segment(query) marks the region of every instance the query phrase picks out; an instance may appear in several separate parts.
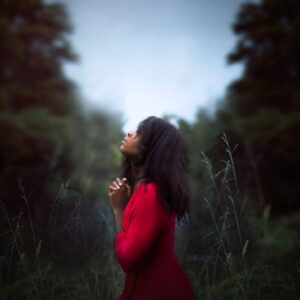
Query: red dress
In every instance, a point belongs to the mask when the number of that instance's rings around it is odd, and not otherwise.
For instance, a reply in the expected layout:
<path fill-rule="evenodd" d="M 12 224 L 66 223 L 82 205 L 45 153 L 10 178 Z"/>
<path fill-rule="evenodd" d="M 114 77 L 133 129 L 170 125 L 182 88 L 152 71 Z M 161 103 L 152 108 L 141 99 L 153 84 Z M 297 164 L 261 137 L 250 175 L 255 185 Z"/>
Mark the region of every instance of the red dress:
<path fill-rule="evenodd" d="M 115 256 L 125 274 L 125 281 L 122 293 L 114 300 L 196 300 L 188 277 L 183 268 L 178 262 L 173 249 L 176 216 L 175 212 L 169 213 L 158 198 L 157 193 L 158 186 L 154 181 L 147 184 L 140 181 L 128 202 L 124 210 L 122 224 L 124 229 L 116 235 L 114 242 L 114 250 Z"/>

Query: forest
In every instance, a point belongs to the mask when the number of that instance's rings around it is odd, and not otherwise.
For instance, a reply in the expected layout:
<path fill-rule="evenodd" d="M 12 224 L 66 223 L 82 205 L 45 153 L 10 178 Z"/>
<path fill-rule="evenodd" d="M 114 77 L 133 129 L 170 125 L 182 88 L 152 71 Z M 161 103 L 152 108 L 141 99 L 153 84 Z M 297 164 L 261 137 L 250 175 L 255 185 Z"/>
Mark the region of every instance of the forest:
<path fill-rule="evenodd" d="M 79 57 L 69 39 L 74 29 L 69 19 L 67 9 L 62 3 L 39 0 L 25 1 L 0 1 L 0 213 L 0 300 L 96 299 L 113 299 L 121 292 L 124 276 L 112 251 L 116 230 L 106 186 L 120 173 L 121 156 L 119 145 L 124 136 L 122 116 L 99 110 L 88 110 L 83 104 L 76 83 L 69 79 L 63 70 L 64 62 L 78 63 Z M 188 146 L 190 163 L 192 223 L 187 222 L 176 227 L 175 253 L 191 279 L 197 300 L 300 299 L 300 163 L 299 148 L 300 132 L 300 2 L 296 0 L 261 0 L 241 5 L 232 26 L 236 39 L 235 46 L 226 58 L 228 64 L 243 64 L 243 74 L 228 86 L 214 113 L 201 109 L 196 112 L 196 122 L 190 122 L 178 116 L 164 114 L 164 120 L 174 119 Z"/>

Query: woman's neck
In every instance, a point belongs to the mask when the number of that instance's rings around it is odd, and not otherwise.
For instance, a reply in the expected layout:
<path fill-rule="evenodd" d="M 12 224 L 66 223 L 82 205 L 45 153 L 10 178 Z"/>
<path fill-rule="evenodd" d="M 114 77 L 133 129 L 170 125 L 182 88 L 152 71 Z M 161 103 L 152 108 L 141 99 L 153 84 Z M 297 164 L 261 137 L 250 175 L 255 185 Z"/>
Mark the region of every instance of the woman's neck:
<path fill-rule="evenodd" d="M 139 168 L 137 174 L 135 176 L 135 180 L 134 187 L 136 187 L 138 183 L 139 183 L 145 179 L 144 176 L 144 172 L 142 168 Z"/>
<path fill-rule="evenodd" d="M 141 179 L 136 180 L 134 184 L 134 190 L 135 190 L 137 186 L 140 182 L 144 181 L 145 178 L 139 178 Z"/>

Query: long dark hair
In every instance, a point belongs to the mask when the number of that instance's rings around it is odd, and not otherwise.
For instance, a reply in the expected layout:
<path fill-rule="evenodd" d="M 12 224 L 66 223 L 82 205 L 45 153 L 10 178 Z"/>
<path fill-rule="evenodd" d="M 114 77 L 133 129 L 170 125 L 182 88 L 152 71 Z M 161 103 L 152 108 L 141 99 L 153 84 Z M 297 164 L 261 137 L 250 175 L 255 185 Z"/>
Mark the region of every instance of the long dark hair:
<path fill-rule="evenodd" d="M 160 118 L 154 116 L 150 116 L 140 122 L 136 131 L 140 138 L 138 145 L 138 154 L 134 156 L 123 155 L 122 160 L 121 173 L 120 178 L 126 177 L 133 193 L 133 188 L 137 179 L 137 172 L 141 167 L 144 173 L 143 176 L 145 183 L 154 181 L 158 184 L 159 190 L 159 199 L 168 210 L 176 212 L 177 222 L 179 223 L 184 216 L 185 222 L 187 213 L 191 222 L 190 207 L 190 178 L 187 171 L 189 162 L 186 142 L 181 135 L 178 129 L 172 124 Z"/>

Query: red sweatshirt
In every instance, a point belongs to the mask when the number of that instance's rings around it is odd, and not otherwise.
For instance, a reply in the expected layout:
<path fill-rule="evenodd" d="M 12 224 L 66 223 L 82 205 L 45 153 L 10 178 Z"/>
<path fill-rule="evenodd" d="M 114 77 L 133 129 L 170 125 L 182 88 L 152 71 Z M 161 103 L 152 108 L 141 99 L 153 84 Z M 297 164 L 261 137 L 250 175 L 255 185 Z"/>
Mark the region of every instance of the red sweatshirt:
<path fill-rule="evenodd" d="M 125 281 L 122 293 L 114 300 L 196 300 L 188 277 L 184 270 L 177 260 L 173 249 L 174 245 L 174 238 L 176 214 L 168 212 L 158 198 L 158 186 L 154 181 L 147 184 L 140 181 L 128 202 L 124 210 L 122 224 L 124 229 L 116 235 L 114 243 L 114 251 L 116 258 L 125 274 Z"/>

